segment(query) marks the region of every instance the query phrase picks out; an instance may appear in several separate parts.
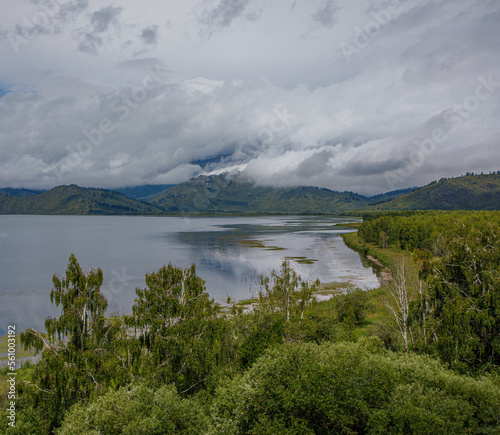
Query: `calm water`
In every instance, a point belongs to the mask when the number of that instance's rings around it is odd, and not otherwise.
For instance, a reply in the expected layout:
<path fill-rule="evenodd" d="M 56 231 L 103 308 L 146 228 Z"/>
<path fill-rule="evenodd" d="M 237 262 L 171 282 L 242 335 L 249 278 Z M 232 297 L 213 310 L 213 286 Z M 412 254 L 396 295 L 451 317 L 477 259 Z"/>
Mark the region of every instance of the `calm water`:
<path fill-rule="evenodd" d="M 344 220 L 332 218 L 297 217 L 207 218 L 190 218 L 54 216 L 0 216 L 0 334 L 4 333 L 8 324 L 15 324 L 20 331 L 29 327 L 42 328 L 47 315 L 59 315 L 61 310 L 51 305 L 49 296 L 52 286 L 52 277 L 54 273 L 64 274 L 70 254 L 74 253 L 85 272 L 94 267 L 100 267 L 104 274 L 103 292 L 110 303 L 107 312 L 129 313 L 135 297 L 135 288 L 144 286 L 144 276 L 170 262 L 183 268 L 195 263 L 198 275 L 206 281 L 207 292 L 221 303 L 229 296 L 235 299 L 245 299 L 255 294 L 255 275 L 269 273 L 270 269 L 278 268 L 285 257 L 304 257 L 318 261 L 306 265 L 292 259 L 293 266 L 304 280 L 318 278 L 323 282 L 350 282 L 358 287 L 373 288 L 378 286 L 378 281 L 370 268 L 363 266 L 358 255 L 345 246 L 339 234 L 350 230 L 331 226 Z"/>

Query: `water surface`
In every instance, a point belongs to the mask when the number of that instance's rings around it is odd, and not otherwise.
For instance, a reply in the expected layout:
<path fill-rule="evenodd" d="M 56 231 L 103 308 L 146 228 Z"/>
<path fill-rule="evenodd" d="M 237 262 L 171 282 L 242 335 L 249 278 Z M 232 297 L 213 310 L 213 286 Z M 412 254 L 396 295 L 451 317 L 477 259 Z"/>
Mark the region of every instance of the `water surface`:
<path fill-rule="evenodd" d="M 378 286 L 378 281 L 371 269 L 361 263 L 359 255 L 346 247 L 339 235 L 350 230 L 333 226 L 346 219 L 319 217 L 250 217 L 210 218 L 96 216 L 0 216 L 0 334 L 4 333 L 8 324 L 16 324 L 19 331 L 29 327 L 42 328 L 46 316 L 60 314 L 60 309 L 51 305 L 49 296 L 52 288 L 52 277 L 55 273 L 64 274 L 70 254 L 74 253 L 85 272 L 94 267 L 100 267 L 104 274 L 103 292 L 109 301 L 108 312 L 129 313 L 135 297 L 135 288 L 144 286 L 145 274 L 153 272 L 170 262 L 181 268 L 196 264 L 198 275 L 206 281 L 207 290 L 216 301 L 223 302 L 229 296 L 236 300 L 249 298 L 256 293 L 255 277 L 279 267 L 284 258 L 289 257 L 294 268 L 305 280 L 318 278 L 323 282 L 350 282 L 355 286 L 367 289 Z"/>

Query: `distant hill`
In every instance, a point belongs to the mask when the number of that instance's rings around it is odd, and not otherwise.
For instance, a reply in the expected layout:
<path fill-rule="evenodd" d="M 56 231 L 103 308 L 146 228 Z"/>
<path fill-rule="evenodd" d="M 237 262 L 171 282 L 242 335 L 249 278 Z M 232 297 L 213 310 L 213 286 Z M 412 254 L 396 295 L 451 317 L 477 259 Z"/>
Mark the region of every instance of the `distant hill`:
<path fill-rule="evenodd" d="M 113 190 L 122 194 L 130 198 L 135 199 L 141 201 L 149 201 L 155 198 L 162 193 L 176 185 L 161 184 L 163 185 L 147 185 L 131 187 L 126 187 L 114 189 Z"/>
<path fill-rule="evenodd" d="M 414 187 L 410 188 L 402 189 L 388 192 L 369 197 L 368 199 L 371 205 L 372 204 L 376 204 L 388 201 L 399 197 L 412 192 L 413 191 L 418 189 L 418 187 Z"/>
<path fill-rule="evenodd" d="M 95 214 L 104 215 L 147 215 L 163 213 L 158 208 L 151 204 L 146 204 L 129 198 L 119 193 L 102 189 L 84 188 L 74 185 L 60 186 L 36 195 L 26 196 L 12 196 L 0 195 L 0 214 L 47 214 L 76 215 L 91 215 Z"/>
<path fill-rule="evenodd" d="M 16 196 L 20 197 L 25 196 L 30 196 L 37 195 L 44 192 L 44 190 L 34 190 L 19 188 L 0 188 L 0 193 L 1 195 L 12 196 Z"/>
<path fill-rule="evenodd" d="M 151 202 L 169 213 L 274 213 L 301 214 L 330 214 L 357 208 L 369 204 L 368 198 L 351 192 L 336 192 L 328 189 L 313 187 L 296 187 L 278 188 L 256 185 L 239 175 L 233 176 L 224 174 L 213 176 L 201 176 L 173 187 L 160 195 Z"/>
<path fill-rule="evenodd" d="M 455 178 L 443 179 L 433 182 L 426 186 L 392 200 L 368 207 L 372 210 L 486 210 L 500 210 L 500 174 L 494 173 L 495 174 L 475 175 L 468 175 Z"/>
<path fill-rule="evenodd" d="M 219 214 L 361 214 L 365 212 L 391 210 L 500 210 L 500 173 L 485 175 L 470 175 L 433 182 L 424 187 L 395 191 L 368 198 L 352 192 L 339 192 L 323 188 L 302 186 L 277 188 L 257 185 L 240 175 L 201 176 L 175 186 L 146 186 L 123 189 L 130 195 L 134 195 L 138 198 L 151 198 L 148 202 L 136 200 L 116 191 L 80 187 L 75 185 L 58 187 L 42 193 L 26 189 L 0 189 L 0 214 L 53 214 L 76 215 L 138 215 Z"/>

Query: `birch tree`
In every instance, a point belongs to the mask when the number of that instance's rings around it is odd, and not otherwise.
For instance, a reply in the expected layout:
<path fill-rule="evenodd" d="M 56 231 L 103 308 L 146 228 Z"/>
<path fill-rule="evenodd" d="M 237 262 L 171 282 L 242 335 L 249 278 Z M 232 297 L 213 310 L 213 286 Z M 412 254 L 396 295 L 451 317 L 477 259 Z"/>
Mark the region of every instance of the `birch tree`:
<path fill-rule="evenodd" d="M 288 323 L 292 316 L 296 316 L 303 317 L 306 306 L 312 302 L 312 296 L 318 288 L 320 284 L 319 279 L 311 283 L 302 281 L 301 277 L 290 267 L 290 263 L 284 260 L 279 271 L 272 270 L 270 277 L 260 275 L 260 281 L 261 289 L 258 296 L 259 300 L 259 308 L 267 311 L 283 313 Z"/>
<path fill-rule="evenodd" d="M 405 348 L 406 353 L 409 353 L 408 335 L 409 331 L 410 304 L 413 298 L 414 293 L 414 289 L 410 282 L 409 273 L 403 257 L 396 266 L 394 281 L 388 286 L 388 290 L 391 297 L 389 300 L 385 300 L 384 303 L 391 313 L 397 324 L 397 329 L 401 335 Z"/>

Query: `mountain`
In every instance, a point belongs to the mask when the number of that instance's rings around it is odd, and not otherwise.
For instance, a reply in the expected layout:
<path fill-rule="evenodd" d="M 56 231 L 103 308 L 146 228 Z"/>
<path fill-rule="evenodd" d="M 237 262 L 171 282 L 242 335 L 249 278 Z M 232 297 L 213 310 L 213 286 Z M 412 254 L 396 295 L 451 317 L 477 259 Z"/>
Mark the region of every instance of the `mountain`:
<path fill-rule="evenodd" d="M 395 199 L 368 207 L 369 210 L 486 210 L 500 210 L 500 173 L 494 173 L 492 174 L 468 175 L 455 178 L 443 179 L 433 182 L 428 185 Z"/>
<path fill-rule="evenodd" d="M 369 199 L 370 204 L 376 204 L 388 201 L 404 195 L 410 193 L 415 190 L 419 188 L 417 187 L 413 187 L 411 188 L 401 189 L 388 192 L 369 197 L 368 199 Z"/>
<path fill-rule="evenodd" d="M 56 187 L 50 190 L 36 195 L 26 196 L 12 196 L 0 195 L 0 214 L 37 214 L 84 215 L 150 215 L 163 213 L 158 208 L 151 204 L 146 204 L 127 197 L 119 193 L 102 189 L 85 188 L 74 185 Z"/>
<path fill-rule="evenodd" d="M 163 185 L 146 185 L 131 187 L 125 187 L 114 189 L 113 190 L 122 194 L 130 198 L 135 199 L 141 201 L 149 201 L 155 198 L 162 193 L 176 185 L 161 184 Z"/>
<path fill-rule="evenodd" d="M 0 188 L 0 193 L 1 195 L 12 196 L 16 196 L 20 197 L 25 196 L 30 196 L 37 195 L 44 192 L 44 190 L 34 190 L 19 188 Z"/>
<path fill-rule="evenodd" d="M 313 187 L 298 187 L 276 188 L 256 185 L 239 175 L 230 176 L 226 174 L 210 176 L 201 176 L 171 188 L 150 202 L 170 213 L 246 213 L 329 214 L 357 208 L 369 204 L 368 198 L 351 192 L 336 192 L 328 189 Z"/>
<path fill-rule="evenodd" d="M 148 202 L 139 201 L 116 191 L 81 187 L 74 185 L 57 187 L 41 193 L 25 189 L 0 189 L 0 214 L 53 214 L 76 215 L 143 215 L 198 214 L 309 214 L 361 213 L 388 210 L 473 210 L 477 209 L 500 210 L 500 173 L 486 175 L 470 175 L 436 181 L 424 187 L 395 191 L 369 198 L 350 192 L 338 192 L 323 188 L 302 186 L 277 188 L 256 185 L 240 175 L 201 176 L 173 187 L 169 185 L 126 188 L 129 195 L 145 198 L 151 195 L 153 199 Z"/>

